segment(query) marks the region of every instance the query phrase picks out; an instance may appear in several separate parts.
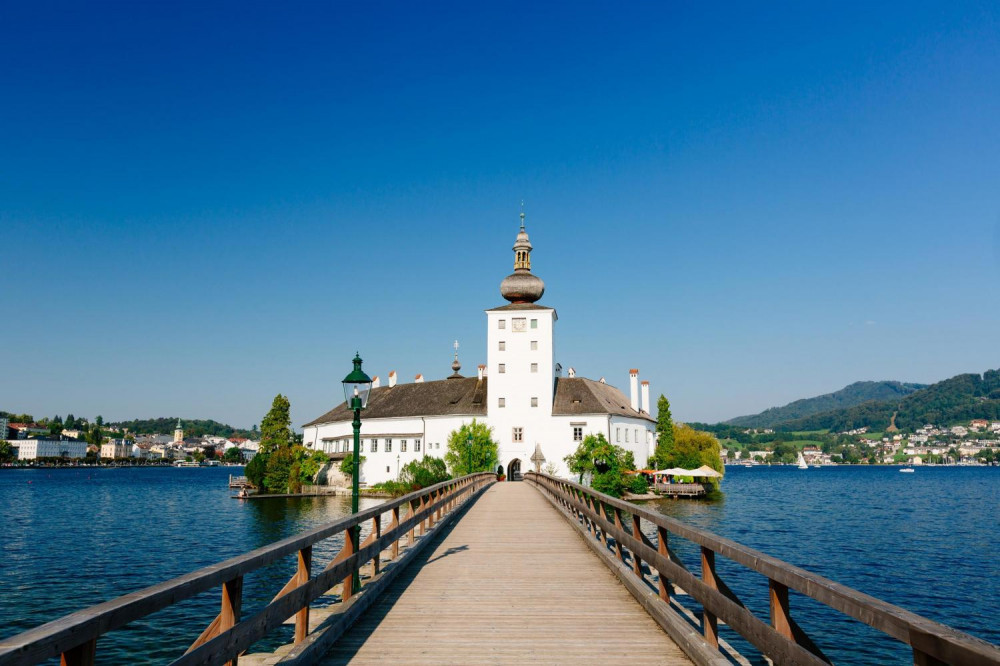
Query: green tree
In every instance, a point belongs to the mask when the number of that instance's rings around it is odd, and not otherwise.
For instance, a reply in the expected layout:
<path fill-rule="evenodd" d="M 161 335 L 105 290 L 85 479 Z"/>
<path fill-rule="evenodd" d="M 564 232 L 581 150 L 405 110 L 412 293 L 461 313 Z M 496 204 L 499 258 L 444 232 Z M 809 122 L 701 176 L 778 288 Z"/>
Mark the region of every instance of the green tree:
<path fill-rule="evenodd" d="M 565 457 L 564 461 L 567 465 L 570 472 L 577 475 L 579 483 L 583 483 L 586 476 L 593 473 L 594 469 L 594 450 L 599 445 L 609 444 L 608 443 L 602 432 L 596 435 L 588 435 L 582 440 L 573 453 Z"/>
<path fill-rule="evenodd" d="M 77 424 L 74 415 L 71 413 L 67 415 L 65 420 L 64 425 L 66 429 L 75 429 Z"/>
<path fill-rule="evenodd" d="M 243 461 L 241 449 L 235 446 L 227 449 L 223 455 L 223 461 L 227 463 L 239 463 Z"/>
<path fill-rule="evenodd" d="M 353 452 L 349 452 L 341 462 L 340 469 L 342 473 L 349 477 L 353 477 L 354 461 L 354 457 Z M 360 456 L 360 465 L 363 467 L 366 457 L 364 456 Z"/>
<path fill-rule="evenodd" d="M 400 482 L 410 485 L 410 491 L 422 489 L 450 479 L 445 460 L 431 456 L 409 462 L 400 471 Z"/>
<path fill-rule="evenodd" d="M 285 396 L 278 394 L 273 400 L 271 408 L 262 421 L 261 428 L 261 435 L 259 451 L 263 454 L 270 454 L 275 451 L 289 448 L 293 439 L 292 432 L 290 428 L 291 421 L 290 416 L 290 402 Z"/>
<path fill-rule="evenodd" d="M 95 420 L 95 423 L 99 429 L 101 427 L 104 425 L 104 421 L 102 415 L 98 415 Z"/>
<path fill-rule="evenodd" d="M 667 460 L 663 461 L 666 467 L 680 467 L 684 469 L 696 469 L 704 464 L 723 475 L 725 471 L 720 455 L 720 446 L 718 440 L 710 433 L 695 430 L 687 425 L 679 425 L 674 431 L 675 443 L 674 450 Z M 712 486 L 718 487 L 718 479 L 712 479 L 708 481 Z"/>
<path fill-rule="evenodd" d="M 6 463 L 11 462 L 14 458 L 14 453 L 13 446 L 6 440 L 0 440 L 0 463 Z"/>
<path fill-rule="evenodd" d="M 318 450 L 311 451 L 303 447 L 296 447 L 296 450 L 301 451 L 302 456 L 299 465 L 299 478 L 302 484 L 312 484 L 315 477 L 322 465 L 329 462 L 330 458 L 325 452 Z"/>
<path fill-rule="evenodd" d="M 265 492 L 265 480 L 267 469 L 267 456 L 258 453 L 250 460 L 245 469 L 245 474 L 250 483 L 262 492 Z"/>
<path fill-rule="evenodd" d="M 499 461 L 499 451 L 498 444 L 492 439 L 493 431 L 489 426 L 473 419 L 471 423 L 467 424 L 449 434 L 447 445 L 447 451 L 444 457 L 448 469 L 454 477 L 460 477 L 472 473 L 495 470 Z M 471 452 L 468 443 L 470 435 L 472 439 Z"/>
<path fill-rule="evenodd" d="M 657 423 L 656 427 L 657 443 L 654 451 L 655 465 L 659 469 L 667 467 L 666 461 L 670 458 L 675 446 L 675 430 L 670 409 L 670 403 L 662 393 L 657 402 Z"/>
<path fill-rule="evenodd" d="M 267 455 L 264 485 L 265 491 L 269 493 L 284 493 L 289 492 L 289 484 L 292 467 L 295 463 L 295 455 L 289 446 L 275 450 Z"/>
<path fill-rule="evenodd" d="M 48 426 L 49 432 L 51 436 L 58 436 L 61 432 L 63 428 L 63 423 L 61 418 L 58 414 L 49 422 Z"/>

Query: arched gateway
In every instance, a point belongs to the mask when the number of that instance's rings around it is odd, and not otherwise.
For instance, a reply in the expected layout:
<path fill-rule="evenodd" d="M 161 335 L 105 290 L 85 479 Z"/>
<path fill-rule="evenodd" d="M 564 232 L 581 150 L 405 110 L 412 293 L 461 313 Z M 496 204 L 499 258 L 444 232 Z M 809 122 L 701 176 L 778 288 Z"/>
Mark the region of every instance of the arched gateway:
<path fill-rule="evenodd" d="M 522 480 L 521 471 L 521 463 L 520 459 L 514 459 L 507 465 L 507 479 L 510 481 Z"/>

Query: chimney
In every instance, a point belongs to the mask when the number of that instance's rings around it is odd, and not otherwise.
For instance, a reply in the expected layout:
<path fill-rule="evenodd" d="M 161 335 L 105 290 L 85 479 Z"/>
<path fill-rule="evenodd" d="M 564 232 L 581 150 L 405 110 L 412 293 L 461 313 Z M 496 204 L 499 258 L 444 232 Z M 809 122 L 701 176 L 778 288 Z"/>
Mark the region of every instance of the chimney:
<path fill-rule="evenodd" d="M 555 376 L 557 377 L 561 377 L 562 375 L 562 367 L 560 363 L 556 363 L 555 366 Z"/>
<path fill-rule="evenodd" d="M 389 372 L 389 383 L 388 385 L 390 388 L 395 386 L 397 382 L 397 374 L 394 370 Z"/>
<path fill-rule="evenodd" d="M 649 381 L 641 381 L 641 408 L 643 413 L 650 414 L 649 389 Z"/>
<path fill-rule="evenodd" d="M 478 365 L 478 379 L 481 380 L 483 379 L 485 373 L 486 365 L 482 364 Z"/>
<path fill-rule="evenodd" d="M 372 389 L 381 387 L 380 377 L 379 376 L 375 376 L 372 381 L 372 385 L 371 387 Z"/>
<path fill-rule="evenodd" d="M 424 378 L 422 374 L 417 374 L 415 377 L 415 383 L 422 383 L 424 382 Z"/>
<path fill-rule="evenodd" d="M 630 369 L 629 373 L 630 377 L 630 400 L 631 408 L 635 411 L 639 411 L 638 380 L 638 369 Z"/>
<path fill-rule="evenodd" d="M 567 374 L 569 378 L 573 378 L 577 375 L 576 374 L 575 368 L 571 367 L 570 367 Z"/>

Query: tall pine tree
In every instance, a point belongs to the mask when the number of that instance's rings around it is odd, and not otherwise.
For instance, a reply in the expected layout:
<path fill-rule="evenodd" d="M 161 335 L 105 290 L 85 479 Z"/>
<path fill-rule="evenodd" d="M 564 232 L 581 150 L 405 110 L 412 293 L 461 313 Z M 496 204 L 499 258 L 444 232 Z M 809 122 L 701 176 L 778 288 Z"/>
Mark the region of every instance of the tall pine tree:
<path fill-rule="evenodd" d="M 675 447 L 674 428 L 668 399 L 662 393 L 657 402 L 657 410 L 658 410 L 656 431 L 657 435 L 657 443 L 654 454 L 657 467 L 662 469 L 672 456 Z"/>
<path fill-rule="evenodd" d="M 278 394 L 274 399 L 270 410 L 261 422 L 261 435 L 259 453 L 268 454 L 291 446 L 292 438 L 290 412 L 290 402 L 285 396 Z"/>

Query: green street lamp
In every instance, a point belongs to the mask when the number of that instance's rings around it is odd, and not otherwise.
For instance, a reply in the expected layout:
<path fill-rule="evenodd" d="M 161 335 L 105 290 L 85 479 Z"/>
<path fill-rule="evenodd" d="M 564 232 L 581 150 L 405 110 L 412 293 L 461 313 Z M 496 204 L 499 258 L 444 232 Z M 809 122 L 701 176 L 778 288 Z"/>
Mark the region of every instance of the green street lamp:
<path fill-rule="evenodd" d="M 468 474 L 473 474 L 471 451 L 472 450 L 473 438 L 470 430 L 467 439 L 468 465 Z"/>
<path fill-rule="evenodd" d="M 352 514 L 357 514 L 359 507 L 360 436 L 361 422 L 360 412 L 366 408 L 371 389 L 372 379 L 362 371 L 362 360 L 357 352 L 353 362 L 353 370 L 344 378 L 343 382 L 345 401 L 349 409 L 353 411 L 353 432 L 354 436 L 353 449 L 352 482 Z M 360 545 L 360 524 L 351 528 L 350 533 L 354 553 L 358 552 Z M 354 592 L 360 591 L 360 575 L 355 569 L 353 581 Z"/>

